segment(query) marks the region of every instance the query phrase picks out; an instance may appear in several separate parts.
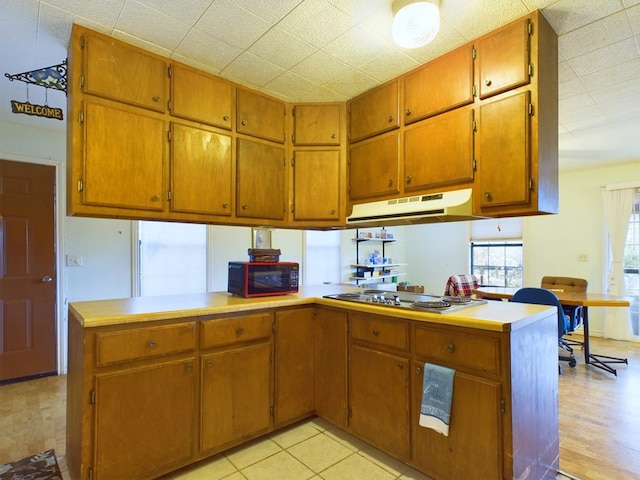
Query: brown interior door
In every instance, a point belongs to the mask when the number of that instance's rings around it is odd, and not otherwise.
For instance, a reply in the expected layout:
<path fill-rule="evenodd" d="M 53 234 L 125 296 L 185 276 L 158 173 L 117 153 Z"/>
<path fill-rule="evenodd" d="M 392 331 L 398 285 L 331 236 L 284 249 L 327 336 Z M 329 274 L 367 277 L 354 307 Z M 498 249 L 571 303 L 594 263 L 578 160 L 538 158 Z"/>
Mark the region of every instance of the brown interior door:
<path fill-rule="evenodd" d="M 56 372 L 56 321 L 55 310 L 56 288 L 54 218 L 55 167 L 0 160 L 0 244 L 2 253 L 0 259 L 0 381 Z"/>

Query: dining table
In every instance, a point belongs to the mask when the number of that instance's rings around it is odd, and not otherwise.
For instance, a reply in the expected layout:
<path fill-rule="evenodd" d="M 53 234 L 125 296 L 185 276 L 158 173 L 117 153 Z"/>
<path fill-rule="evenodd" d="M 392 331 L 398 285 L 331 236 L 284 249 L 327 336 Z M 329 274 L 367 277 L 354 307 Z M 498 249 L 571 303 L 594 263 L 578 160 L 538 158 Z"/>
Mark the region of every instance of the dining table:
<path fill-rule="evenodd" d="M 581 306 L 583 314 L 583 327 L 584 343 L 583 341 L 585 364 L 599 368 L 617 376 L 617 370 L 611 365 L 620 364 L 628 364 L 628 359 L 592 353 L 590 350 L 589 339 L 589 322 L 588 313 L 589 307 L 630 307 L 629 298 L 601 293 L 587 292 L 566 292 L 560 289 L 549 289 L 557 296 L 563 306 Z M 514 287 L 504 287 L 482 286 L 473 290 L 473 294 L 478 298 L 509 301 L 513 295 L 520 288 Z"/>

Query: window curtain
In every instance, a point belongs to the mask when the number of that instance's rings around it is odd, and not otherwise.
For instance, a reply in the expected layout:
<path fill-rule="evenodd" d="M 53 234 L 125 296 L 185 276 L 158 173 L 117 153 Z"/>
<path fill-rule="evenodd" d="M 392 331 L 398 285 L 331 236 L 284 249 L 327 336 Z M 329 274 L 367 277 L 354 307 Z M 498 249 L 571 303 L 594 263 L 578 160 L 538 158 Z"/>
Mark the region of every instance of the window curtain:
<path fill-rule="evenodd" d="M 616 296 L 626 296 L 626 291 L 623 273 L 623 258 L 628 227 L 630 215 L 632 211 L 634 192 L 633 187 L 615 190 L 603 189 L 602 194 L 605 219 L 610 241 L 612 258 L 606 277 L 607 281 L 607 293 Z M 629 307 L 612 307 L 606 309 L 603 327 L 603 337 L 619 340 L 631 340 L 633 336 Z"/>

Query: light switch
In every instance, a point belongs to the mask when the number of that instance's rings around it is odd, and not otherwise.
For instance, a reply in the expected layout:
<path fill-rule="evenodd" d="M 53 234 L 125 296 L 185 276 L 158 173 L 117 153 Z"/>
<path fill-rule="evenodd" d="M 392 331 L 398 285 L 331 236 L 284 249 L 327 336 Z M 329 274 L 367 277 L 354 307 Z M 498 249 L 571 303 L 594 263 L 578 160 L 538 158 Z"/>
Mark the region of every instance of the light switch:
<path fill-rule="evenodd" d="M 81 255 L 73 254 L 67 254 L 66 257 L 66 266 L 71 267 L 78 267 L 82 266 L 82 264 L 83 260 Z"/>
<path fill-rule="evenodd" d="M 588 254 L 584 253 L 581 253 L 577 254 L 577 261 L 580 262 L 587 262 L 588 260 Z"/>

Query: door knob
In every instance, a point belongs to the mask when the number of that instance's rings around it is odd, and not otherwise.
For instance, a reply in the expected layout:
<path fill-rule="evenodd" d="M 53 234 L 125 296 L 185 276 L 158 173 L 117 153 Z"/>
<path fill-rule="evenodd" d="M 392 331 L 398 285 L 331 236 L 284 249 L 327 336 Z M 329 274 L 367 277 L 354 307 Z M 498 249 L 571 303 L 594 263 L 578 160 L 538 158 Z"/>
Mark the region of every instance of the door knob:
<path fill-rule="evenodd" d="M 41 280 L 42 283 L 49 283 L 53 282 L 53 278 L 50 276 L 44 276 Z"/>

